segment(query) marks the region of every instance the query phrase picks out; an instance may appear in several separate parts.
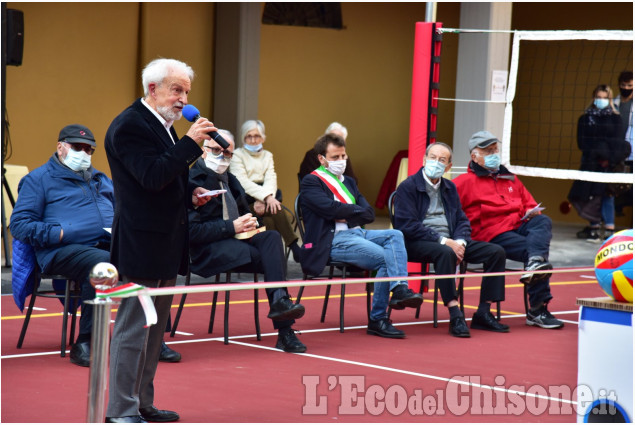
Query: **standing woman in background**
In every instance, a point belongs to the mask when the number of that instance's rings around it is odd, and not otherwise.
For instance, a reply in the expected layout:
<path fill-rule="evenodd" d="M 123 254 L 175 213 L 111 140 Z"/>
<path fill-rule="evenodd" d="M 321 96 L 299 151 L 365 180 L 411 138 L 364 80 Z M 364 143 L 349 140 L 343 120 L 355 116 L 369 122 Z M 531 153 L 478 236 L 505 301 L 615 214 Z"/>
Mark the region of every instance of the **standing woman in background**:
<path fill-rule="evenodd" d="M 623 162 L 628 155 L 621 129 L 622 125 L 620 115 L 613 102 L 613 92 L 608 85 L 601 84 L 597 86 L 593 92 L 593 100 L 578 121 L 577 140 L 579 148 L 582 152 L 580 170 L 596 172 L 614 172 L 616 166 Z M 589 221 L 590 225 L 577 233 L 577 238 L 583 238 L 590 242 L 600 242 L 613 234 L 615 229 L 615 219 L 614 198 L 607 183 L 576 180 L 569 193 L 568 198 L 581 217 Z M 604 233 L 602 239 L 600 223 L 604 222 Z"/>
<path fill-rule="evenodd" d="M 264 224 L 268 230 L 276 230 L 281 234 L 285 244 L 292 252 L 294 261 L 298 262 L 300 249 L 297 243 L 298 237 L 294 231 L 290 220 L 284 210 L 280 201 L 282 196 L 277 185 L 277 177 L 274 166 L 273 153 L 263 149 L 263 145 L 266 139 L 264 122 L 257 120 L 248 120 L 241 126 L 241 133 L 242 147 L 235 150 L 230 165 L 230 172 L 236 176 L 248 196 L 251 208 L 257 216 L 263 217 Z"/>

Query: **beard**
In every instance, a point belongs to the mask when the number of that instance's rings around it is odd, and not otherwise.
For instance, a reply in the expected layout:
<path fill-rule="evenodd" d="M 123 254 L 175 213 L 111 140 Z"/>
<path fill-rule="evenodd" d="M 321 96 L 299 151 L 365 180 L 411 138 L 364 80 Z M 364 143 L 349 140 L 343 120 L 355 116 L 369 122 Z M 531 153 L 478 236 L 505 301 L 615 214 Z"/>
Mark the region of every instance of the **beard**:
<path fill-rule="evenodd" d="M 180 102 L 176 102 L 172 105 L 168 106 L 157 106 L 157 112 L 167 121 L 174 121 L 179 120 L 182 116 L 181 110 L 175 111 L 173 108 L 176 106 L 181 107 L 185 106 Z"/>

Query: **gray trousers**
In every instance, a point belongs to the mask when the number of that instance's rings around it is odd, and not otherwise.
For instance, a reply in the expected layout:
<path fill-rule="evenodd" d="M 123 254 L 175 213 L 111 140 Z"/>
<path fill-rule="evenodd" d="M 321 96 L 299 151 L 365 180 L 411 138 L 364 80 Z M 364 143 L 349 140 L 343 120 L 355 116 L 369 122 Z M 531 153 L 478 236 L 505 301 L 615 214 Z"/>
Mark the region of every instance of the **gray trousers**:
<path fill-rule="evenodd" d="M 157 324 L 146 329 L 143 310 L 137 297 L 124 298 L 118 309 L 111 341 L 110 362 L 109 402 L 106 414 L 107 417 L 139 416 L 139 408 L 145 408 L 153 405 L 154 397 L 153 381 L 157 368 L 161 345 L 169 314 L 173 296 L 159 296 L 153 298 L 158 318 Z M 124 283 L 132 282 L 149 287 L 164 287 L 175 286 L 176 278 L 168 280 L 151 280 L 131 278 L 127 276 L 121 276 Z"/>

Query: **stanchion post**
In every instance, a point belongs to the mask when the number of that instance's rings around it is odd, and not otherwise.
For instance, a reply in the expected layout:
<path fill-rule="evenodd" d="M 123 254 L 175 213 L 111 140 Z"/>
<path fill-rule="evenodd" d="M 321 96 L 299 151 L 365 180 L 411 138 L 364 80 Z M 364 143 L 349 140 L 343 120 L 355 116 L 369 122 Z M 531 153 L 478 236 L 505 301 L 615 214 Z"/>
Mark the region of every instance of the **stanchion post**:
<path fill-rule="evenodd" d="M 87 423 L 101 423 L 105 422 L 106 400 L 106 390 L 108 382 L 108 362 L 110 335 L 111 306 L 118 304 L 109 298 L 103 299 L 97 299 L 86 302 L 94 305 L 91 345 L 87 419 Z M 96 290 L 106 290 L 114 286 L 118 280 L 118 273 L 115 267 L 108 263 L 98 263 L 91 272 L 90 281 Z"/>

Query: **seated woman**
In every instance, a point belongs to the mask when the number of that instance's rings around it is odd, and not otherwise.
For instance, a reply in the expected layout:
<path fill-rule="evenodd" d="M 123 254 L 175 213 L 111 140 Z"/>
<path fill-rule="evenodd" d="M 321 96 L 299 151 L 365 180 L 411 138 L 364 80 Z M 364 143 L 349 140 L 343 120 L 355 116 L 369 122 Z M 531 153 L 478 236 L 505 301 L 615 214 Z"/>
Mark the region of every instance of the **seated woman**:
<path fill-rule="evenodd" d="M 251 208 L 257 216 L 263 217 L 263 221 L 268 230 L 276 230 L 282 235 L 285 245 L 291 249 L 294 261 L 298 262 L 300 249 L 297 243 L 298 237 L 294 231 L 289 217 L 283 209 L 280 200 L 275 196 L 278 191 L 277 182 L 277 177 L 274 166 L 273 154 L 262 147 L 266 139 L 264 123 L 258 120 L 248 120 L 241 126 L 241 138 L 244 147 L 236 149 L 231 160 L 230 172 L 236 176 L 248 196 L 248 200 Z"/>

